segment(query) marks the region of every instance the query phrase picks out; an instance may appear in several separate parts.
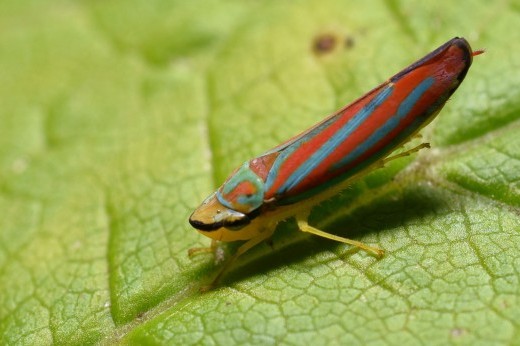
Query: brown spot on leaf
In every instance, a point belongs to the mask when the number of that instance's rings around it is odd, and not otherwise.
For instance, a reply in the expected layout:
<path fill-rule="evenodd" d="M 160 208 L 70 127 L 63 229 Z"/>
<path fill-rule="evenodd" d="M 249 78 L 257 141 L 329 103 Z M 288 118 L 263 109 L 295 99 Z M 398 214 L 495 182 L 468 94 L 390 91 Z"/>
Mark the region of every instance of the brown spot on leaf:
<path fill-rule="evenodd" d="M 335 48 L 337 43 L 337 38 L 333 35 L 329 33 L 325 34 L 321 34 L 315 37 L 313 44 L 313 50 L 315 54 L 320 55 L 332 52 Z"/>
<path fill-rule="evenodd" d="M 355 43 L 354 37 L 349 35 L 345 37 L 344 44 L 346 49 L 352 49 L 354 47 Z"/>

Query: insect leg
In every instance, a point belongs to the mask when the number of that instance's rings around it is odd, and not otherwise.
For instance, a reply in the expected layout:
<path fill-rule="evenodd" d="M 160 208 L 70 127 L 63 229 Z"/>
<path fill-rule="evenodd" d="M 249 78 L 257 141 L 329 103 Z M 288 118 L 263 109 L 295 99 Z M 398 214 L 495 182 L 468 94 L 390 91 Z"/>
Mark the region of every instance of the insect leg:
<path fill-rule="evenodd" d="M 190 258 L 196 255 L 198 255 L 204 253 L 209 253 L 207 252 L 215 253 L 215 251 L 217 247 L 217 241 L 212 239 L 211 244 L 209 247 L 206 247 L 192 248 L 188 250 L 188 255 Z"/>
<path fill-rule="evenodd" d="M 381 161 L 383 161 L 383 165 L 390 161 L 403 157 L 408 156 L 424 148 L 430 148 L 430 144 L 428 143 L 423 143 L 419 145 L 403 152 L 386 158 Z"/>
<path fill-rule="evenodd" d="M 340 242 L 358 247 L 360 249 L 373 254 L 381 258 L 384 254 L 384 250 L 374 247 L 369 246 L 361 242 L 345 238 L 322 231 L 316 228 L 311 226 L 305 220 L 299 219 L 297 221 L 298 226 L 301 231 L 313 234 L 322 237 Z"/>
<path fill-rule="evenodd" d="M 255 246 L 271 237 L 275 230 L 275 227 L 270 227 L 263 232 L 258 236 L 248 240 L 237 249 L 236 253 L 227 260 L 225 264 L 221 267 L 219 272 L 208 287 L 204 287 L 203 290 L 206 291 L 210 289 L 215 286 L 222 277 L 225 272 L 234 261 L 243 254 Z"/>

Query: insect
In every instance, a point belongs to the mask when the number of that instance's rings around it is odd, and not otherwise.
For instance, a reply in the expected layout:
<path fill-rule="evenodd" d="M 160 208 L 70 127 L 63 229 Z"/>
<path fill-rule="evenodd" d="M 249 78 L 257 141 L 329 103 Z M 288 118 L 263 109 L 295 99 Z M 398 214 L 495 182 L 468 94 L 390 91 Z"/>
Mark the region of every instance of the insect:
<path fill-rule="evenodd" d="M 223 267 L 213 282 L 218 281 L 227 266 L 238 257 L 259 243 L 270 238 L 279 222 L 294 217 L 301 231 L 355 246 L 377 256 L 383 256 L 383 250 L 362 243 L 325 232 L 309 225 L 306 220 L 311 208 L 345 189 L 355 180 L 397 158 L 406 156 L 430 145 L 425 143 L 394 156 L 389 156 L 395 149 L 405 144 L 435 117 L 464 79 L 472 62 L 472 57 L 481 54 L 482 50 L 473 51 L 466 39 L 455 37 L 364 95 L 299 135 L 251 160 L 245 162 L 232 173 L 218 190 L 205 199 L 189 218 L 189 223 L 202 234 L 213 239 L 211 248 L 191 249 L 190 255 L 216 248 L 216 242 L 245 241 Z"/>

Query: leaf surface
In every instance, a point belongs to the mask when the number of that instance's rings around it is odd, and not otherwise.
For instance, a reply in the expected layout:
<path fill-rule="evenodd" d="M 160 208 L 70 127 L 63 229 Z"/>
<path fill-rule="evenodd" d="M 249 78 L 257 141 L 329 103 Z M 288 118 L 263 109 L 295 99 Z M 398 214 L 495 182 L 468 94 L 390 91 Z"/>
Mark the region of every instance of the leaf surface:
<path fill-rule="evenodd" d="M 461 14 L 460 5 L 447 1 L 431 3 L 311 1 L 244 2 L 239 0 L 167 1 L 40 2 L 7 0 L 0 3 L 0 205 L 0 336 L 1 344 L 328 344 L 489 344 L 512 343 L 520 337 L 520 218 L 520 71 L 519 3 L 471 1 Z M 218 288 L 206 293 L 198 292 L 219 270 L 212 255 L 187 258 L 188 249 L 210 244 L 186 223 L 191 211 L 242 162 L 288 139 L 359 96 L 454 36 L 467 37 L 474 49 L 486 48 L 486 54 L 476 57 L 466 79 L 439 116 L 415 142 L 430 141 L 433 147 L 368 175 L 345 192 L 313 209 L 309 222 L 325 230 L 384 248 L 387 254 L 380 260 L 341 244 L 301 234 L 291 221 L 279 225 L 271 246 L 263 243 L 240 258 Z"/>

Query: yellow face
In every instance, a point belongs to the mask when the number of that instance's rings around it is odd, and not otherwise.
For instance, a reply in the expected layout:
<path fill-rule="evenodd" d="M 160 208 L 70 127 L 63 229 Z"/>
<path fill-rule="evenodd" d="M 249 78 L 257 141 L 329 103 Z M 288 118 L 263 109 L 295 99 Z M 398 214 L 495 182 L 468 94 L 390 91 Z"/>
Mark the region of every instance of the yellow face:
<path fill-rule="evenodd" d="M 190 224 L 202 234 L 210 238 L 221 241 L 230 241 L 251 239 L 256 232 L 251 232 L 251 227 L 247 226 L 251 224 L 251 218 L 245 214 L 228 208 L 220 203 L 214 193 L 207 198 L 192 214 L 189 219 Z"/>

